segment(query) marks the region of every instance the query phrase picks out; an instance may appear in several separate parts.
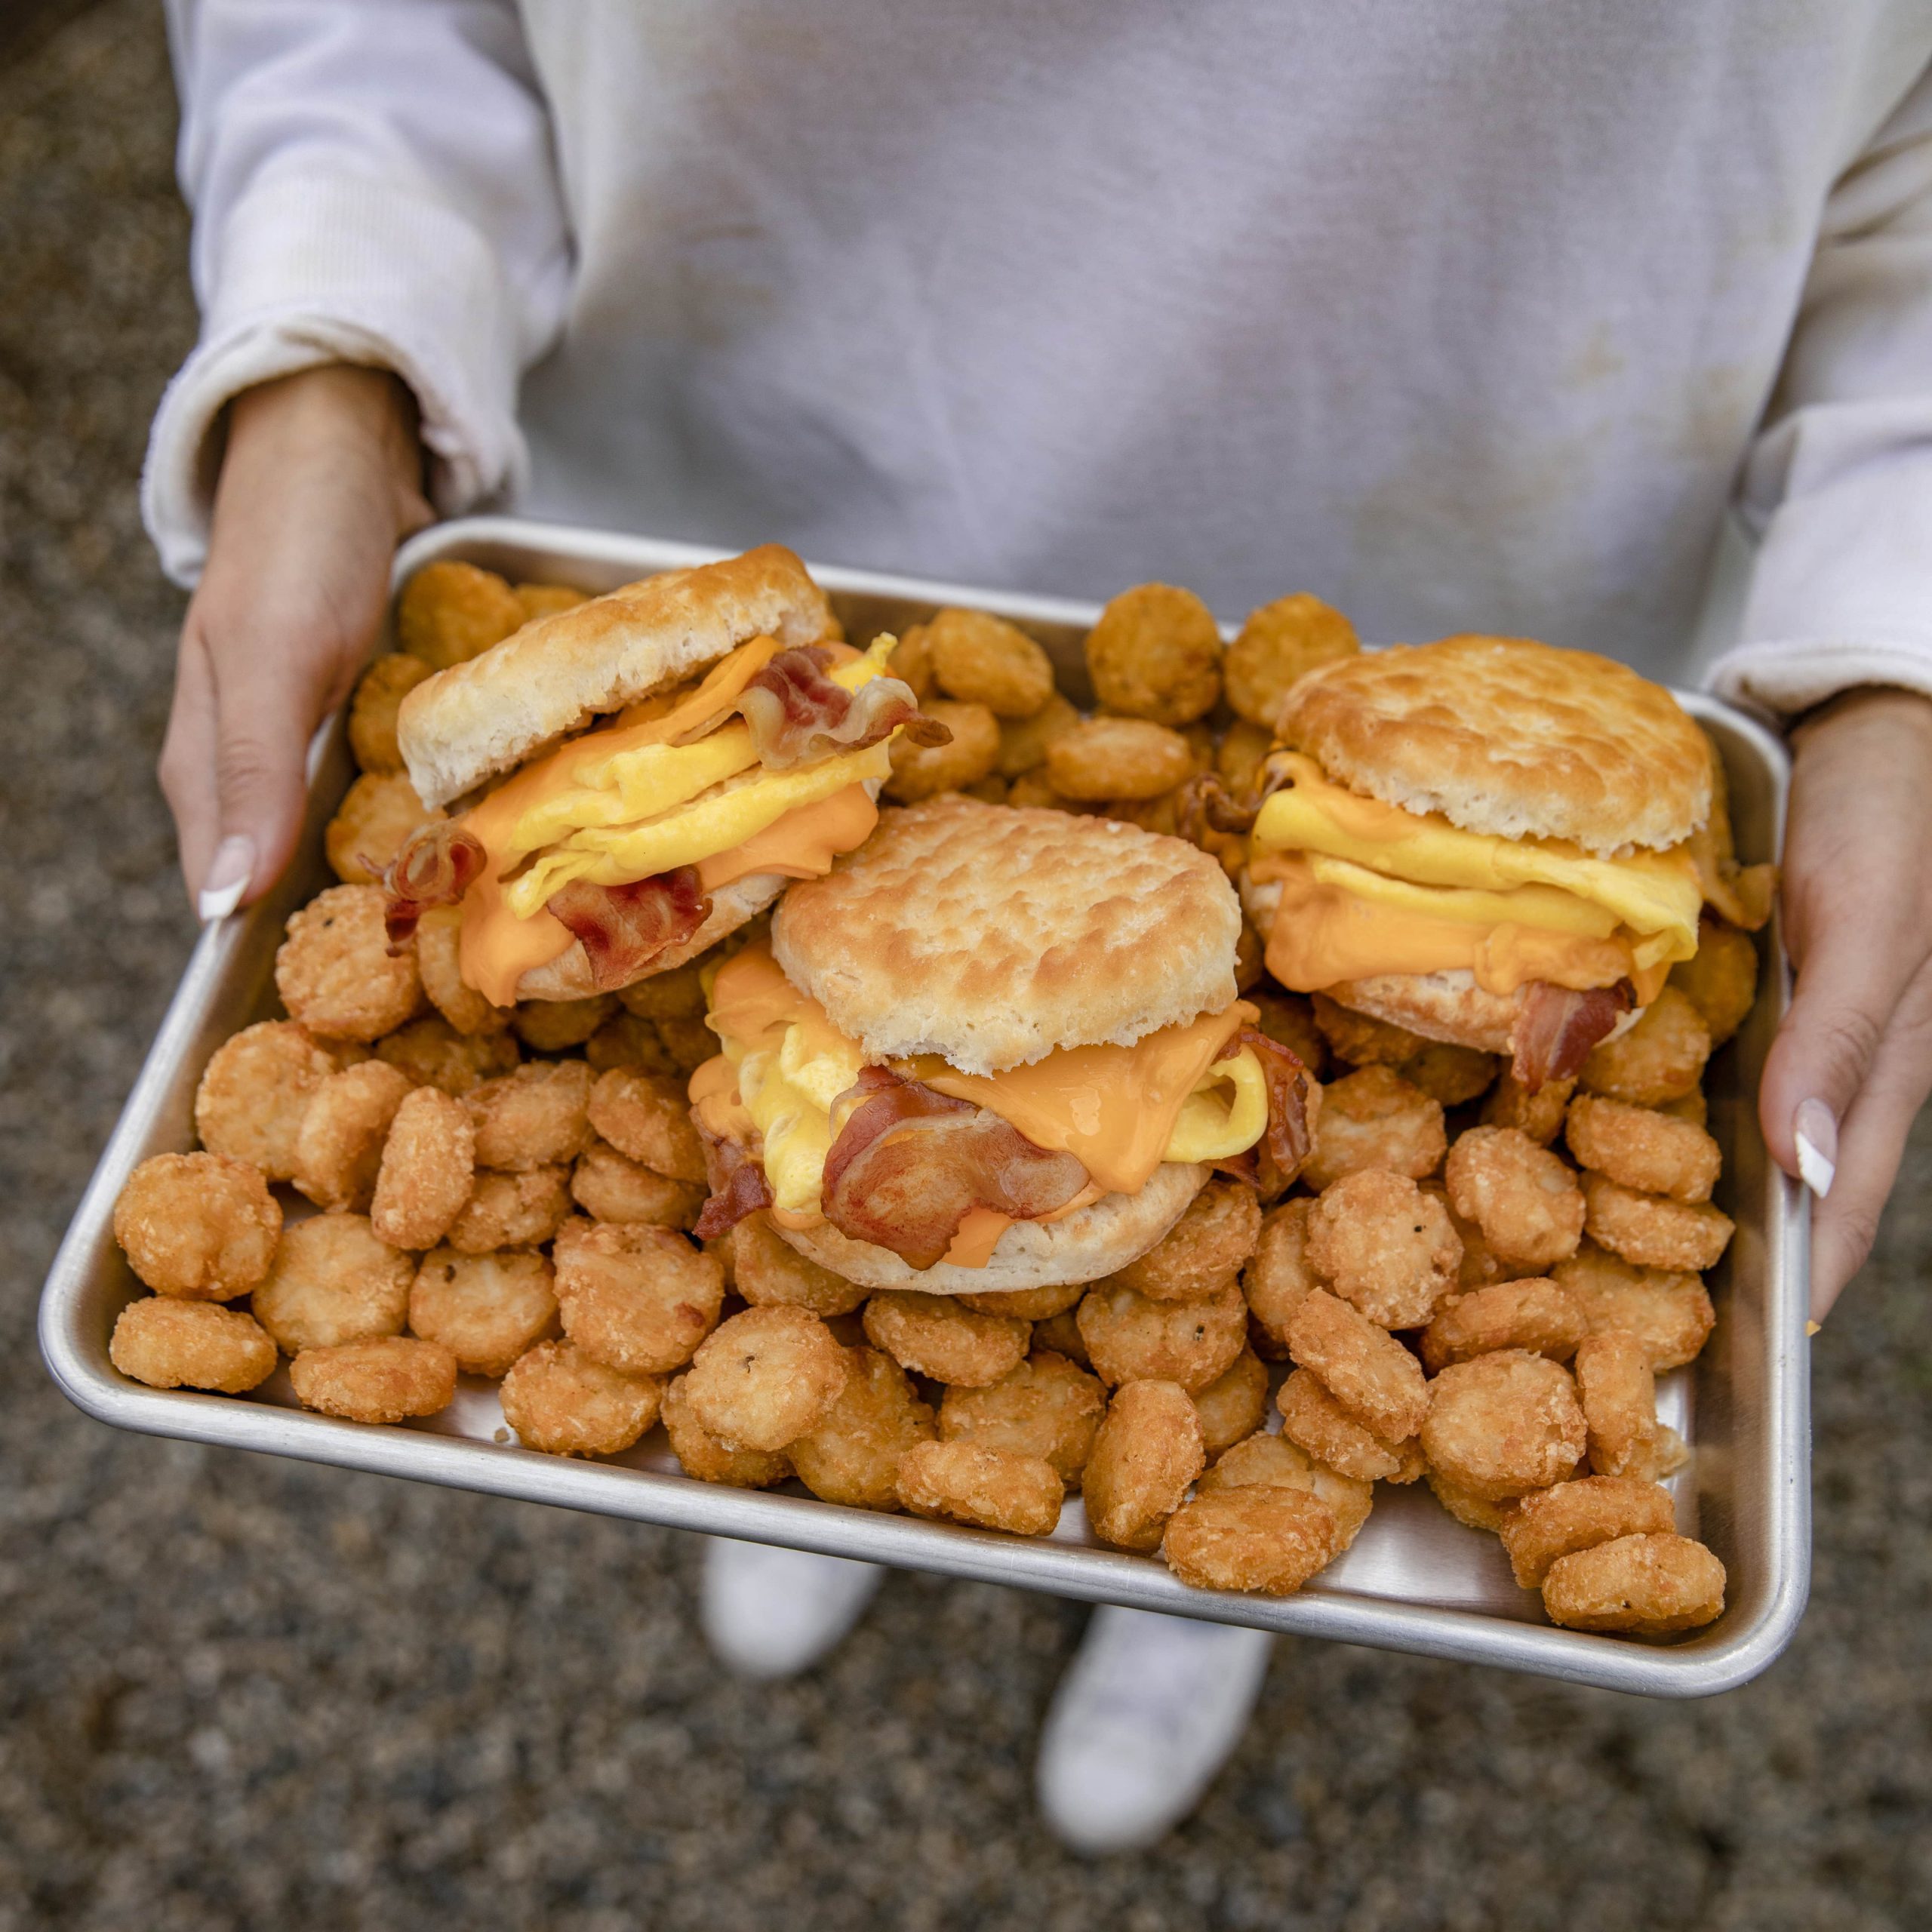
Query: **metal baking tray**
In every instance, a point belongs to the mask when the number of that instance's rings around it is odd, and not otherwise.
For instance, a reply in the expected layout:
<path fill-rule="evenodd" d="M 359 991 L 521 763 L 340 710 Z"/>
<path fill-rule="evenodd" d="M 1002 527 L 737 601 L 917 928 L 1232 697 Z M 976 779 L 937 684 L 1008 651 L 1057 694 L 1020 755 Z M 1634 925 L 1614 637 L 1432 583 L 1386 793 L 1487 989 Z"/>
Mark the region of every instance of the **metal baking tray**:
<path fill-rule="evenodd" d="M 192 1102 L 202 1068 L 223 1038 L 274 1010 L 272 964 L 286 916 L 332 879 L 322 856 L 322 830 L 353 774 L 340 716 L 317 736 L 305 833 L 289 875 L 258 905 L 205 931 L 45 1284 L 38 1327 L 44 1358 L 60 1388 L 85 1413 L 114 1426 L 698 1531 L 1169 1613 L 1528 1672 L 1626 1691 L 1675 1697 L 1711 1694 L 1744 1683 L 1767 1668 L 1789 1641 L 1804 1606 L 1810 1563 L 1807 1205 L 1801 1191 L 1770 1162 L 1756 1126 L 1752 1096 L 1789 990 L 1783 946 L 1773 928 L 1763 995 L 1741 1033 L 1711 1065 L 1711 1126 L 1725 1155 L 1719 1198 L 1739 1226 L 1712 1283 L 1719 1324 L 1700 1361 L 1662 1380 L 1660 1410 L 1695 1446 L 1690 1466 L 1675 1482 L 1681 1527 L 1709 1542 L 1729 1571 L 1729 1604 L 1717 1623 L 1683 1639 L 1657 1644 L 1563 1631 L 1546 1623 L 1537 1596 L 1514 1585 L 1497 1540 L 1457 1525 L 1423 1487 L 1380 1487 L 1374 1514 L 1352 1549 L 1291 1599 L 1205 1592 L 1183 1586 L 1159 1560 L 1098 1545 L 1075 1496 L 1051 1539 L 1031 1540 L 823 1503 L 802 1493 L 740 1491 L 685 1478 L 659 1430 L 611 1460 L 564 1460 L 517 1447 L 488 1383 L 466 1380 L 450 1410 L 414 1425 L 375 1428 L 300 1411 L 282 1371 L 250 1398 L 150 1389 L 123 1378 L 109 1364 L 106 1344 L 119 1309 L 140 1291 L 111 1235 L 112 1204 L 130 1170 L 152 1153 L 192 1146 Z M 676 543 L 495 517 L 449 521 L 417 536 L 398 554 L 395 582 L 435 558 L 467 559 L 520 580 L 568 582 L 592 592 L 723 553 Z M 1071 601 L 816 565 L 856 642 L 922 619 L 943 605 L 976 605 L 1014 620 L 1047 646 L 1069 696 L 1088 697 L 1081 643 L 1096 608 Z M 1782 834 L 1789 767 L 1779 740 L 1746 716 L 1701 694 L 1678 694 L 1723 748 L 1740 852 L 1751 860 L 1774 856 Z"/>

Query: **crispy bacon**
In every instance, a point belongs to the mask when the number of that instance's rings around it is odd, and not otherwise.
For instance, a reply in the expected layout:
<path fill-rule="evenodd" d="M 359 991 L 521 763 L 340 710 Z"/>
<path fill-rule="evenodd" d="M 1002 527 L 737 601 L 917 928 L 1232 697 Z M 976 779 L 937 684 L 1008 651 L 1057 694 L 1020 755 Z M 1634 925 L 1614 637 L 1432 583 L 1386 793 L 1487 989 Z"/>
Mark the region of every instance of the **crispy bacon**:
<path fill-rule="evenodd" d="M 697 868 L 688 866 L 627 884 L 607 888 L 577 880 L 561 888 L 547 901 L 547 908 L 585 947 L 595 987 L 600 991 L 614 990 L 629 983 L 659 954 L 691 938 L 710 915 L 712 902 L 702 890 Z"/>
<path fill-rule="evenodd" d="M 878 743 L 903 726 L 913 743 L 934 746 L 949 742 L 951 734 L 946 726 L 919 713 L 914 692 L 900 679 L 887 677 L 873 678 L 854 694 L 826 675 L 832 654 L 820 646 L 788 648 L 774 655 L 748 683 L 733 706 L 743 715 L 761 763 L 768 769 L 786 770 L 841 752 L 860 750 Z"/>
<path fill-rule="evenodd" d="M 471 884 L 482 873 L 488 863 L 488 854 L 481 842 L 456 822 L 438 820 L 420 828 L 407 840 L 380 878 L 386 897 L 384 914 L 389 953 L 398 954 L 411 942 L 422 914 L 430 909 L 459 905 Z"/>
<path fill-rule="evenodd" d="M 1536 1092 L 1546 1081 L 1574 1078 L 1592 1048 L 1609 1035 L 1633 1001 L 1634 990 L 1627 980 L 1608 988 L 1574 989 L 1538 980 L 1527 984 L 1512 1033 L 1512 1076 L 1527 1092 Z"/>
<path fill-rule="evenodd" d="M 1238 798 L 1229 792 L 1221 778 L 1214 773 L 1201 774 L 1183 785 L 1177 808 L 1178 834 L 1197 845 L 1204 845 L 1204 834 L 1244 835 L 1251 831 L 1263 802 L 1289 780 L 1290 773 L 1284 754 L 1272 751 L 1256 769 L 1249 791 Z"/>
<path fill-rule="evenodd" d="M 1297 1056 L 1287 1047 L 1251 1026 L 1244 1025 L 1235 1037 L 1235 1044 L 1253 1050 L 1262 1068 L 1268 1093 L 1268 1121 L 1265 1133 L 1255 1149 L 1255 1182 L 1263 1198 L 1272 1200 L 1287 1191 L 1311 1153 L 1319 1107 L 1319 1091 Z"/>
<path fill-rule="evenodd" d="M 771 1205 L 774 1196 L 761 1163 L 737 1141 L 713 1131 L 696 1111 L 692 1117 L 703 1143 L 710 1193 L 692 1230 L 697 1238 L 706 1241 L 718 1238 L 752 1213 Z"/>
<path fill-rule="evenodd" d="M 1086 1168 L 1075 1155 L 1041 1149 L 999 1116 L 879 1067 L 865 1068 L 857 1085 L 834 1103 L 834 1115 L 851 1097 L 859 1100 L 841 1127 L 826 1161 L 821 1204 L 827 1220 L 851 1238 L 891 1249 L 915 1269 L 928 1269 L 943 1259 L 968 1211 L 976 1206 L 992 1208 L 1016 1220 L 1035 1218 L 1066 1204 L 1089 1183 Z"/>

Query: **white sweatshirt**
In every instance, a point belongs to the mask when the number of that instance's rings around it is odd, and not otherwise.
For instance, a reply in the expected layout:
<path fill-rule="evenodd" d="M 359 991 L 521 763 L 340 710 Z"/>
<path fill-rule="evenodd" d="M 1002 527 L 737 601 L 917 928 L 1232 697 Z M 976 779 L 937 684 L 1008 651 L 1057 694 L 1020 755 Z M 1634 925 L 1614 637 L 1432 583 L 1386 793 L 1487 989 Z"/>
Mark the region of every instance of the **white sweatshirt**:
<path fill-rule="evenodd" d="M 222 405 L 248 385 L 330 358 L 386 365 L 415 389 L 445 512 L 481 505 L 733 546 L 777 538 L 817 558 L 1098 598 L 1149 577 L 1195 587 L 1226 617 L 1294 589 L 1317 592 L 1380 641 L 1477 629 L 1594 648 L 1681 681 L 1715 540 L 1734 504 L 1759 541 L 1735 645 L 1704 672 L 1718 690 L 1788 711 L 1856 682 L 1932 685 L 1932 0 L 169 0 L 203 334 L 156 416 L 144 486 L 147 521 L 170 571 L 189 580 L 203 555 Z"/>

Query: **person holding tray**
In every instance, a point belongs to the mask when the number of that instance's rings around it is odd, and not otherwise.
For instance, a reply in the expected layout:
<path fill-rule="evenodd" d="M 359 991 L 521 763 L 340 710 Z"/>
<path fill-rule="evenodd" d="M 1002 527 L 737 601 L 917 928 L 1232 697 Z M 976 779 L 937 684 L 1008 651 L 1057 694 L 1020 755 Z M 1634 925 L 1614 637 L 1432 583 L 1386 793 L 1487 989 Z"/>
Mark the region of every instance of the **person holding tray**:
<path fill-rule="evenodd" d="M 1747 0 L 1647 18 L 1604 8 L 1531 24 L 1503 0 L 1351 11 L 1244 0 L 1204 16 L 1167 7 L 779 5 L 626 8 L 567 0 L 169 0 L 202 335 L 156 414 L 143 487 L 146 519 L 169 573 L 193 586 L 162 768 L 189 889 L 210 918 L 259 896 L 289 859 L 300 823 L 306 742 L 371 648 L 397 541 L 434 515 L 486 506 L 733 546 L 778 540 L 810 558 L 1097 598 L 1149 575 L 1190 585 L 1226 617 L 1300 586 L 1347 610 L 1371 640 L 1420 639 L 1472 626 L 1592 648 L 1775 715 L 1795 756 L 1783 891 L 1797 993 L 1764 1073 L 1760 1114 L 1774 1158 L 1814 1189 L 1813 1313 L 1821 1319 L 1867 1253 L 1932 1064 L 1932 11 L 1917 0 L 1798 0 L 1771 28 Z M 1238 1741 L 1268 1655 L 1260 1633 L 1102 1609 L 1048 1719 L 1039 1789 L 1054 1828 L 1088 1851 L 1149 1842 L 1190 1807 Z M 706 1620 L 728 1662 L 768 1676 L 823 1655 L 861 1612 L 878 1573 L 832 1559 L 714 1543 Z"/>

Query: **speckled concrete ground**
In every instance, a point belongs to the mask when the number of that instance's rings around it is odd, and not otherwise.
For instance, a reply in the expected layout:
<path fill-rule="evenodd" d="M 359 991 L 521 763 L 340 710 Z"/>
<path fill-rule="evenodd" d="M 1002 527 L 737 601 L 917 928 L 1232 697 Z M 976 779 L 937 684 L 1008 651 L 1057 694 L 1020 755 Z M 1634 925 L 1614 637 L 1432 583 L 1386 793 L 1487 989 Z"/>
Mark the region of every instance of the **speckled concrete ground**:
<path fill-rule="evenodd" d="M 134 482 L 146 416 L 192 332 L 170 160 L 173 115 L 157 8 L 109 0 L 0 74 L 0 794 L 11 863 L 0 871 L 0 1238 L 8 1269 L 0 1355 L 0 1926 L 195 1932 L 231 1927 L 859 1928 L 1264 1927 L 1352 1932 L 1467 1928 L 1899 1932 L 1932 1921 L 1932 1337 L 1923 1287 L 1932 1245 L 1932 1134 L 1920 1133 L 1877 1260 L 1817 1348 L 1818 1549 L 1811 1613 L 1791 1654 L 1758 1684 L 1706 1705 L 1675 1707 L 1312 1644 L 1281 1646 L 1257 1723 L 1201 1814 L 1155 1854 L 1087 1866 L 1058 1851 L 1030 1814 L 1028 1766 L 1040 1712 L 1083 1616 L 1057 1601 L 902 1577 L 827 1669 L 775 1690 L 737 1687 L 709 1662 L 691 1629 L 694 1546 L 679 1538 L 549 1511 L 112 1435 L 66 1408 L 32 1354 L 32 1307 L 42 1272 L 190 941 L 152 772 L 180 598 L 160 582 L 136 519 Z"/>

